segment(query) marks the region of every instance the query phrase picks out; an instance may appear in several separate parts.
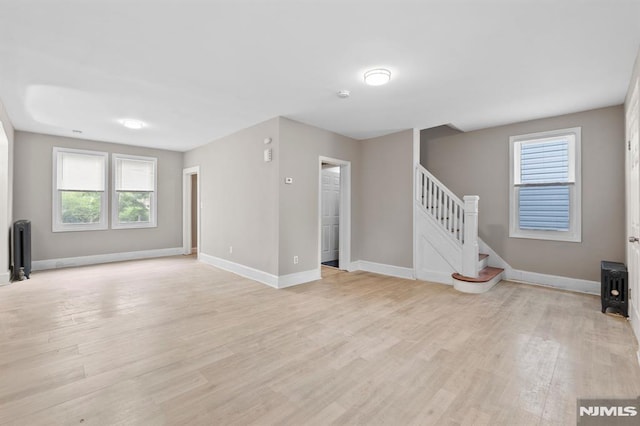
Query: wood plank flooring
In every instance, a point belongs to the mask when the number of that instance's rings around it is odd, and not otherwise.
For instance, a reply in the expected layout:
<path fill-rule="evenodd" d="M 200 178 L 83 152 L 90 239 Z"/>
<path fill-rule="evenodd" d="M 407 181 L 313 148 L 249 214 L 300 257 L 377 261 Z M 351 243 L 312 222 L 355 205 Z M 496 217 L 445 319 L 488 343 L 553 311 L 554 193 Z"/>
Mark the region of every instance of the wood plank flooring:
<path fill-rule="evenodd" d="M 326 268 L 323 280 L 279 291 L 197 262 L 192 257 L 174 257 L 32 273 L 32 279 L 0 288 L 0 424 L 33 425 L 99 425 L 122 424 L 165 425 L 277 424 L 290 425 L 350 424 L 411 425 L 554 425 L 575 424 L 576 397 L 637 397 L 640 393 L 640 371 L 635 354 L 635 341 L 627 320 L 600 313 L 598 297 L 504 282 L 484 295 L 459 294 L 449 286 L 385 277 L 364 272 L 348 273 Z"/>

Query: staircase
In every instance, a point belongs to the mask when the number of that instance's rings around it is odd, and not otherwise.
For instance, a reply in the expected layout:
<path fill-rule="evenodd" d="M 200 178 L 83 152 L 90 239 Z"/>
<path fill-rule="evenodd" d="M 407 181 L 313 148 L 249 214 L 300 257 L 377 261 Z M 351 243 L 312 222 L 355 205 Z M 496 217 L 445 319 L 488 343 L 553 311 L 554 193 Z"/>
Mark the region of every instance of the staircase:
<path fill-rule="evenodd" d="M 466 196 L 461 200 L 420 164 L 416 170 L 416 197 L 415 201 L 416 219 L 416 230 L 418 234 L 417 255 L 418 264 L 416 270 L 416 278 L 453 284 L 454 288 L 464 293 L 482 293 L 489 290 L 502 279 L 504 269 L 492 266 L 488 255 L 479 253 L 478 222 L 478 196 Z"/>

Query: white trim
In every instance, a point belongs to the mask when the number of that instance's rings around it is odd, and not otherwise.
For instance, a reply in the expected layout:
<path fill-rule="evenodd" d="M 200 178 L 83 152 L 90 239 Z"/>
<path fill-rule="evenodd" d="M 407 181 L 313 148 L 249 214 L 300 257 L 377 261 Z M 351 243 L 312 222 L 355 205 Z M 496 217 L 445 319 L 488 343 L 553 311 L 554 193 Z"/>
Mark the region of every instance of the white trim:
<path fill-rule="evenodd" d="M 278 288 L 278 277 L 275 275 L 233 262 L 220 258 L 206 254 L 200 251 L 199 258 L 200 261 L 207 264 L 233 273 L 267 285 L 274 288 Z"/>
<path fill-rule="evenodd" d="M 42 260 L 32 262 L 32 270 L 35 271 L 80 266 L 115 262 L 142 259 L 173 256 L 182 254 L 182 247 L 173 248 L 157 249 L 137 251 L 85 256 L 65 258 Z"/>
<path fill-rule="evenodd" d="M 102 151 L 85 150 L 60 147 L 53 147 L 52 152 L 52 232 L 69 232 L 99 230 L 108 230 L 108 163 L 109 153 Z M 60 215 L 60 191 L 57 186 L 59 174 L 58 171 L 58 155 L 65 152 L 88 155 L 102 158 L 104 162 L 104 187 L 102 191 L 86 191 L 89 192 L 101 192 L 101 215 L 99 223 L 89 224 L 63 224 Z"/>
<path fill-rule="evenodd" d="M 191 237 L 191 207 L 192 203 L 191 196 L 191 175 L 197 175 L 197 185 L 196 192 L 197 200 L 196 204 L 197 208 L 197 215 L 196 219 L 197 225 L 197 248 L 196 252 L 199 259 L 201 248 L 201 215 L 200 178 L 200 165 L 183 169 L 183 254 L 188 255 L 193 253 Z"/>
<path fill-rule="evenodd" d="M 418 280 L 429 282 L 442 284 L 449 285 L 453 284 L 452 277 L 451 273 L 447 273 L 439 271 L 421 269 L 416 275 Z"/>
<path fill-rule="evenodd" d="M 517 238 L 575 242 L 581 242 L 581 212 L 582 208 L 581 191 L 581 127 L 575 127 L 514 136 L 509 138 L 509 227 L 509 238 Z M 569 181 L 568 185 L 570 189 L 570 229 L 566 231 L 525 230 L 518 228 L 518 211 L 517 204 L 518 200 L 517 193 L 519 189 L 519 164 L 516 160 L 519 156 L 520 148 L 523 143 L 536 143 L 555 138 L 568 135 L 570 144 L 569 155 Z"/>
<path fill-rule="evenodd" d="M 320 269 L 314 269 L 312 270 L 304 271 L 281 276 L 278 277 L 278 281 L 277 288 L 281 289 L 318 280 L 322 279 Z"/>
<path fill-rule="evenodd" d="M 590 294 L 599 295 L 601 285 L 599 282 L 580 279 L 567 277 L 544 274 L 513 269 L 505 270 L 503 279 L 510 281 L 519 282 L 527 284 L 538 285 L 558 289 Z"/>
<path fill-rule="evenodd" d="M 0 284 L 8 284 L 11 278 L 9 269 L 12 263 L 12 250 L 9 245 L 12 245 L 11 230 L 11 219 L 12 215 L 10 194 L 11 190 L 11 177 L 9 173 L 11 161 L 9 157 L 9 141 L 2 122 L 0 120 L 0 219 Z"/>
<path fill-rule="evenodd" d="M 629 310 L 629 321 L 636 340 L 636 346 L 640 341 L 640 317 L 638 311 L 634 305 L 634 299 L 630 299 L 628 308 Z M 636 352 L 637 360 L 640 366 L 640 349 Z"/>
<path fill-rule="evenodd" d="M 158 215 L 157 200 L 158 187 L 157 183 L 158 177 L 158 161 L 157 157 L 140 156 L 125 154 L 112 153 L 112 171 L 111 194 L 112 198 L 111 207 L 112 216 L 111 221 L 111 229 L 126 229 L 149 228 L 153 228 L 157 227 L 157 217 Z M 118 159 L 125 159 L 149 162 L 153 164 L 154 172 L 154 191 L 141 191 L 144 192 L 150 192 L 150 213 L 149 222 L 137 223 L 120 223 L 118 217 L 119 203 L 118 196 L 118 192 L 116 188 L 117 176 L 117 167 Z"/>
<path fill-rule="evenodd" d="M 201 252 L 199 258 L 201 262 L 235 274 L 267 285 L 276 289 L 281 289 L 297 285 L 314 281 L 321 279 L 321 273 L 320 269 L 316 269 L 289 274 L 288 275 L 278 276 L 247 266 L 224 259 L 209 255 Z"/>
<path fill-rule="evenodd" d="M 487 259 L 487 263 L 489 266 L 501 268 L 507 270 L 514 269 L 499 255 L 485 242 L 479 237 L 478 240 L 480 253 L 489 255 Z"/>
<path fill-rule="evenodd" d="M 391 265 L 361 260 L 354 262 L 357 266 L 357 270 L 375 273 L 377 274 L 407 279 L 415 279 L 414 272 L 413 268 L 402 267 Z"/>
<path fill-rule="evenodd" d="M 322 164 L 323 162 L 340 167 L 340 212 L 339 243 L 339 265 L 351 265 L 351 162 L 347 161 L 323 156 L 319 156 L 318 169 L 318 232 L 317 236 L 318 240 L 318 271 L 321 264 L 322 246 L 321 248 L 322 218 Z"/>

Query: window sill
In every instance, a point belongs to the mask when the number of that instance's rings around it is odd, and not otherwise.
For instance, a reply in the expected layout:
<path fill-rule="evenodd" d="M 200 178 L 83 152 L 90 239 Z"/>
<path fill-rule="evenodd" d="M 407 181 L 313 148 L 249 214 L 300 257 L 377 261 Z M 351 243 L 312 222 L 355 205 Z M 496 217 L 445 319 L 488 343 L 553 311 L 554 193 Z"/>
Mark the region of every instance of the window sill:
<path fill-rule="evenodd" d="M 527 239 L 567 242 L 581 243 L 581 235 L 574 232 L 546 231 L 532 231 L 516 230 L 518 231 L 511 230 L 508 238 Z"/>

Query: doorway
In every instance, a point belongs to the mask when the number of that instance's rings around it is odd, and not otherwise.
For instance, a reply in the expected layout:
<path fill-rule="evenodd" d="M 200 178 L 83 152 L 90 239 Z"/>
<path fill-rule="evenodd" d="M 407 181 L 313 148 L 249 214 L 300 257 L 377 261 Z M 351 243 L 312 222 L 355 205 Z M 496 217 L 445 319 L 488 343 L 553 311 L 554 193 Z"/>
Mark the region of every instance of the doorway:
<path fill-rule="evenodd" d="M 322 188 L 321 191 L 321 265 L 339 268 L 339 239 L 340 217 L 340 167 L 327 163 L 323 163 L 321 173 Z"/>
<path fill-rule="evenodd" d="M 199 166 L 183 169 L 183 254 L 187 255 L 196 254 L 198 258 L 201 251 L 200 237 L 201 233 L 200 208 L 201 204 L 200 199 L 200 189 Z"/>
<path fill-rule="evenodd" d="M 318 231 L 318 261 L 319 267 L 322 272 L 322 266 L 326 266 L 346 270 L 351 270 L 350 260 L 351 242 L 351 162 L 327 157 L 319 157 L 319 186 Z"/>

